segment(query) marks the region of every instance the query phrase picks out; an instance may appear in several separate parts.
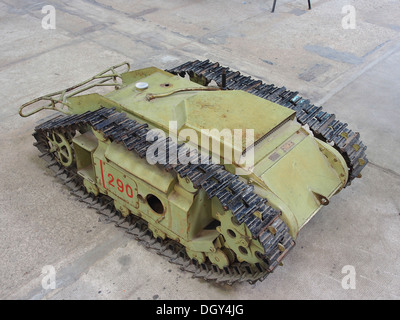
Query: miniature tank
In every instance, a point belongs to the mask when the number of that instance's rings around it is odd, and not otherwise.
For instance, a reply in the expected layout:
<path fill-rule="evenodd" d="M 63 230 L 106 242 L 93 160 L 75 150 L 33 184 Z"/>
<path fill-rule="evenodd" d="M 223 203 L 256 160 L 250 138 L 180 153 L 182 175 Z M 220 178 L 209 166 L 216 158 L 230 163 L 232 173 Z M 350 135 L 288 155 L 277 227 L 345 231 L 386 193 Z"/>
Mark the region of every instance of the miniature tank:
<path fill-rule="evenodd" d="M 31 101 L 20 107 L 20 115 L 26 117 L 45 109 L 58 111 L 55 117 L 45 119 L 34 130 L 35 145 L 48 165 L 78 199 L 93 208 L 108 221 L 113 222 L 147 247 L 168 259 L 196 277 L 230 284 L 245 281 L 252 283 L 262 280 L 278 266 L 293 247 L 299 231 L 322 207 L 328 205 L 331 197 L 347 186 L 357 177 L 368 162 L 359 134 L 348 129 L 346 124 L 301 97 L 295 92 L 256 80 L 213 62 L 195 60 L 168 70 L 163 70 L 153 67 L 131 71 L 128 62 L 114 66 L 75 86 Z M 91 92 L 95 89 L 112 88 L 107 93 Z M 247 133 L 252 137 L 244 142 L 240 139 Z M 39 102 L 41 107 L 34 109 Z"/>

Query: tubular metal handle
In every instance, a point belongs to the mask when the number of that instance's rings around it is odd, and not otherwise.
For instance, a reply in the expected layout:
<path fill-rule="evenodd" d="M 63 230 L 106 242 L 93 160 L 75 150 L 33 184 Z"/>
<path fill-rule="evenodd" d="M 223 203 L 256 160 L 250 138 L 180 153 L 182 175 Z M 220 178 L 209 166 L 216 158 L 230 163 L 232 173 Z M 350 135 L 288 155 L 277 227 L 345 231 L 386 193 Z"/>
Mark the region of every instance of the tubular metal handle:
<path fill-rule="evenodd" d="M 117 89 L 122 85 L 117 82 L 117 78 L 121 78 L 121 73 L 116 70 L 121 67 L 126 66 L 126 70 L 122 73 L 130 71 L 130 64 L 127 62 L 123 62 L 123 63 L 113 66 L 103 71 L 89 79 L 85 81 L 61 91 L 56 92 L 37 98 L 22 105 L 19 109 L 19 115 L 22 117 L 28 117 L 42 110 L 53 110 L 68 114 L 67 112 L 61 108 L 57 108 L 57 104 L 61 104 L 68 107 L 69 105 L 67 101 L 67 98 L 71 97 L 95 87 L 106 86 L 113 86 Z M 50 103 L 46 105 L 40 107 L 30 112 L 24 113 L 23 110 L 27 107 L 42 100 L 45 101 L 50 101 Z M 96 80 L 100 80 L 98 82 L 90 84 L 90 83 Z M 112 83 L 105 83 L 112 80 Z"/>

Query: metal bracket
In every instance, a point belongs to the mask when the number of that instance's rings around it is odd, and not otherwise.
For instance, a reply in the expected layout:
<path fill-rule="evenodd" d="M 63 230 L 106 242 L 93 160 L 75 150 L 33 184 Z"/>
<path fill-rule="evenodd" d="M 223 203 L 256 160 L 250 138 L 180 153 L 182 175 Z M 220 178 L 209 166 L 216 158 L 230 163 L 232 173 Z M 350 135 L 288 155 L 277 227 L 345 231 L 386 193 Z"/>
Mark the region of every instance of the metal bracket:
<path fill-rule="evenodd" d="M 329 204 L 329 199 L 326 197 L 316 192 L 312 191 L 319 204 L 325 206 Z"/>

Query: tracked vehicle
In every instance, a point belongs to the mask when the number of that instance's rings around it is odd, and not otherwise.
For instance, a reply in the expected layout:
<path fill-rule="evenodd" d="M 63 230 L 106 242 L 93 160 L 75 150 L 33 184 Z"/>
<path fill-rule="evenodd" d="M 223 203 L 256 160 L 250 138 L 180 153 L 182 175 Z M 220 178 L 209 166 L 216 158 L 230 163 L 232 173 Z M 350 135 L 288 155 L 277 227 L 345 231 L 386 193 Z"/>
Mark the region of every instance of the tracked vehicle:
<path fill-rule="evenodd" d="M 230 284 L 243 281 L 252 283 L 262 280 L 278 266 L 293 247 L 300 229 L 324 206 L 328 205 L 332 196 L 351 184 L 368 162 L 359 134 L 348 129 L 346 124 L 288 89 L 266 84 L 213 62 L 195 60 L 168 70 L 163 70 L 153 67 L 131 71 L 128 63 L 114 66 L 71 88 L 38 98 L 21 106 L 20 115 L 25 117 L 46 109 L 58 111 L 57 115 L 43 121 L 34 130 L 35 145 L 48 165 L 79 199 L 145 245 L 197 277 Z M 240 141 L 236 143 L 220 133 L 231 133 L 233 138 L 249 133 L 253 138 L 251 143 Z M 101 87 L 112 88 L 111 92 L 101 93 L 89 91 Z M 241 161 L 251 153 L 251 161 Z M 240 157 L 229 157 L 230 151 Z"/>

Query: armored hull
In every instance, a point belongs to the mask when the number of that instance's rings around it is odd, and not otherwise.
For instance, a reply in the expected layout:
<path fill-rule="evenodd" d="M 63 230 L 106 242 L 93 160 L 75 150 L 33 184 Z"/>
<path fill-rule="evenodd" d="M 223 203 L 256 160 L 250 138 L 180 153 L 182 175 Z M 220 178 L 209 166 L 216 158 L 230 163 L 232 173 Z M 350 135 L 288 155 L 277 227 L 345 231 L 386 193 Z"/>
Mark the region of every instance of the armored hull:
<path fill-rule="evenodd" d="M 238 281 L 254 282 L 262 280 L 278 266 L 293 247 L 299 231 L 322 207 L 329 204 L 329 199 L 356 178 L 368 161 L 360 137 L 332 115 L 313 105 L 294 92 L 263 83 L 207 60 L 190 62 L 166 71 L 153 67 L 130 72 L 128 63 L 113 67 L 76 86 L 34 100 L 20 107 L 20 115 L 27 116 L 44 109 L 56 110 L 61 113 L 37 126 L 34 133 L 36 147 L 40 150 L 41 156 L 78 198 L 147 246 L 198 277 L 231 284 Z M 109 86 L 115 89 L 106 94 L 81 93 L 100 86 Z M 26 107 L 49 100 L 48 104 L 26 114 Z"/>

